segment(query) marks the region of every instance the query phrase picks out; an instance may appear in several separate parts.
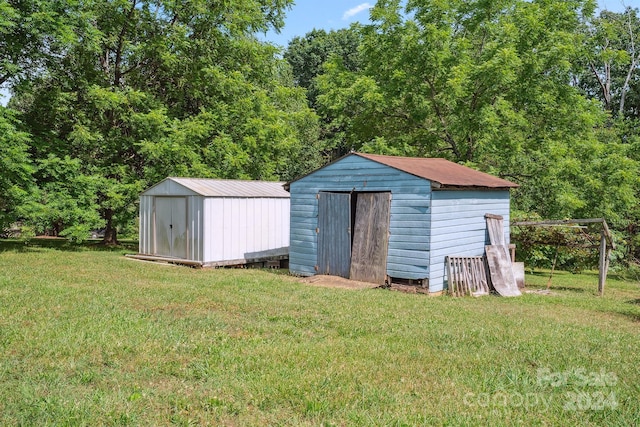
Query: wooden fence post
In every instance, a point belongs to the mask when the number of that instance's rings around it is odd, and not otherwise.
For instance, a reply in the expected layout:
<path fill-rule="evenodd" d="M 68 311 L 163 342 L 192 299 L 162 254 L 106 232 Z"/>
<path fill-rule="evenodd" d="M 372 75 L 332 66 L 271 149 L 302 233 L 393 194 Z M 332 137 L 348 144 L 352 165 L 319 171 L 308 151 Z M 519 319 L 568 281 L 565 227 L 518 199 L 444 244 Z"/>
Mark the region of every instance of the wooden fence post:
<path fill-rule="evenodd" d="M 599 273 L 598 292 L 600 296 L 603 296 L 606 281 L 608 265 L 608 246 L 606 241 L 605 230 L 603 229 L 601 233 L 600 251 L 599 266 Z"/>

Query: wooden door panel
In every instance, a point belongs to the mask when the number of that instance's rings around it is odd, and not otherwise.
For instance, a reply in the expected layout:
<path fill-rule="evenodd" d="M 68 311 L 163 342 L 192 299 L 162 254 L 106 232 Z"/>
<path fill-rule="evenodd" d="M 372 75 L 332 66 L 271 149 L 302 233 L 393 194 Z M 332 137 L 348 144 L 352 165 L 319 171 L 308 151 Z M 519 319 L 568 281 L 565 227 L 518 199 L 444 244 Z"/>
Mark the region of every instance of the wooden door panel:
<path fill-rule="evenodd" d="M 350 274 L 350 279 L 383 285 L 385 283 L 389 233 L 390 201 L 390 193 L 358 193 L 357 198 Z"/>

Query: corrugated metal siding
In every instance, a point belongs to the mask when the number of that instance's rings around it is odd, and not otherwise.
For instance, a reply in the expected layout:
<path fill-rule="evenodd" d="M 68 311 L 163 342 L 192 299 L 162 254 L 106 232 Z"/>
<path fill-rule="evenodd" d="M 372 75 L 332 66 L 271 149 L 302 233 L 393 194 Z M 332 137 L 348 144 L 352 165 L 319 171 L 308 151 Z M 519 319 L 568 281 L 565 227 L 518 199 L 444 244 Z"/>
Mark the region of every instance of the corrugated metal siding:
<path fill-rule="evenodd" d="M 484 216 L 487 212 L 504 216 L 506 242 L 509 242 L 509 217 L 510 195 L 508 190 L 482 191 L 436 191 L 432 192 L 431 233 L 430 241 L 431 247 L 430 257 L 431 271 L 429 282 L 430 292 L 437 292 L 443 290 L 446 284 L 445 269 L 445 256 L 482 256 L 487 239 L 486 222 Z"/>
<path fill-rule="evenodd" d="M 285 198 L 289 198 L 289 193 L 284 190 L 282 182 L 253 181 L 233 180 L 224 180 L 193 178 L 181 178 L 169 177 L 144 192 L 143 195 L 166 196 L 180 196 L 199 195 L 209 197 L 244 197 Z"/>
<path fill-rule="evenodd" d="M 204 262 L 203 253 L 203 244 L 206 237 L 203 233 L 203 220 L 204 198 L 201 196 L 192 196 L 187 198 L 188 206 L 188 224 L 189 232 L 188 244 L 189 260 Z"/>
<path fill-rule="evenodd" d="M 248 254 L 262 251 L 287 247 L 289 243 L 289 198 L 227 198 L 211 197 L 204 199 L 203 234 L 206 238 L 203 249 L 203 262 L 215 262 L 245 259 Z"/>
<path fill-rule="evenodd" d="M 189 259 L 188 252 L 189 237 L 188 232 L 187 197 L 181 196 L 158 196 L 154 198 L 154 236 L 155 244 L 153 249 L 154 255 L 166 257 L 170 257 L 182 259 Z"/>
<path fill-rule="evenodd" d="M 153 196 L 140 196 L 139 233 L 139 253 L 152 255 L 153 241 Z"/>
<path fill-rule="evenodd" d="M 291 183 L 291 218 L 290 269 L 293 273 L 303 275 L 312 275 L 316 273 L 314 268 L 317 263 L 318 244 L 315 230 L 318 225 L 318 205 L 316 194 L 321 191 L 392 191 L 389 248 L 387 262 L 387 274 L 393 277 L 412 279 L 428 278 L 429 226 L 430 182 L 398 170 L 358 156 L 348 156 L 340 160 Z"/>
<path fill-rule="evenodd" d="M 186 259 L 197 261 L 203 261 L 203 240 L 202 236 L 203 228 L 203 196 L 186 196 L 187 222 L 188 233 L 187 238 L 187 249 L 188 255 Z M 147 255 L 156 255 L 155 228 L 154 222 L 156 213 L 155 210 L 155 196 L 144 195 L 140 197 L 139 238 L 139 253 Z"/>

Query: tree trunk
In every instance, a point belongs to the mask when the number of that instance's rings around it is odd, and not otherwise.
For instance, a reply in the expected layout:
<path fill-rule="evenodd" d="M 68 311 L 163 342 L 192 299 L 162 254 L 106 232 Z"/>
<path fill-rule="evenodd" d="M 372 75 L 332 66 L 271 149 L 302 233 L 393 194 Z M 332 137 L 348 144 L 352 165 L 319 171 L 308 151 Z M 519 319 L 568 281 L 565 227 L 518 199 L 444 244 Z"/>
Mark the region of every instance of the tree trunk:
<path fill-rule="evenodd" d="M 113 211 L 109 209 L 104 211 L 104 217 L 106 221 L 105 234 L 104 232 L 103 244 L 108 245 L 118 245 L 117 236 L 117 229 L 113 223 Z"/>

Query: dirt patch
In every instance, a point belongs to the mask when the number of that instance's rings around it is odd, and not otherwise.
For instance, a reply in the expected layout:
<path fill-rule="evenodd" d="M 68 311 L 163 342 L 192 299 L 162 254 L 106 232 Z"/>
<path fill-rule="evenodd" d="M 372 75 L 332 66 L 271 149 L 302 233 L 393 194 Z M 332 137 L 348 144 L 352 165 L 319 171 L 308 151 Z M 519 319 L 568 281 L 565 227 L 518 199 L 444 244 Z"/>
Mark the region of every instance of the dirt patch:
<path fill-rule="evenodd" d="M 316 275 L 299 280 L 303 283 L 316 286 L 357 290 L 378 288 L 380 285 L 366 282 L 355 281 L 336 276 L 324 275 Z"/>

